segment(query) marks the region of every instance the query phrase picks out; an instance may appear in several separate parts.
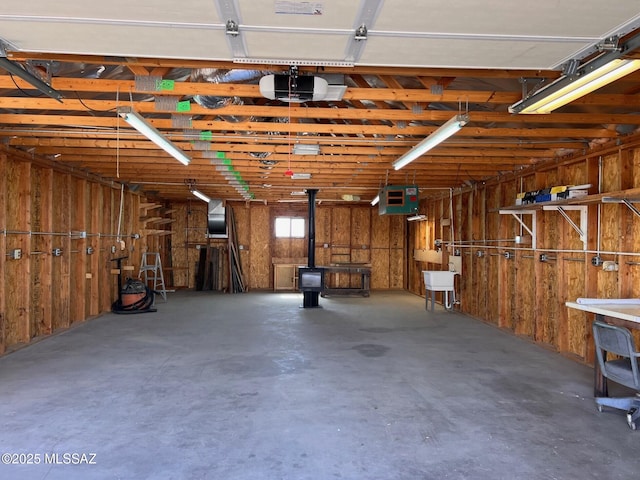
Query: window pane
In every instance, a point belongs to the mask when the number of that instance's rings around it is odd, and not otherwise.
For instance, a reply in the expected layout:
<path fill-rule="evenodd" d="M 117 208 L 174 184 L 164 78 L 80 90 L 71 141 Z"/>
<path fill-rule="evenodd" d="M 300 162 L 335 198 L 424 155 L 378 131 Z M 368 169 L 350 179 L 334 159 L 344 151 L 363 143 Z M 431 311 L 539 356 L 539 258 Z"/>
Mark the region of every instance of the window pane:
<path fill-rule="evenodd" d="M 305 219 L 301 218 L 291 218 L 291 236 L 297 238 L 305 238 Z"/>
<path fill-rule="evenodd" d="M 277 217 L 275 221 L 275 237 L 290 237 L 290 218 L 286 217 Z"/>

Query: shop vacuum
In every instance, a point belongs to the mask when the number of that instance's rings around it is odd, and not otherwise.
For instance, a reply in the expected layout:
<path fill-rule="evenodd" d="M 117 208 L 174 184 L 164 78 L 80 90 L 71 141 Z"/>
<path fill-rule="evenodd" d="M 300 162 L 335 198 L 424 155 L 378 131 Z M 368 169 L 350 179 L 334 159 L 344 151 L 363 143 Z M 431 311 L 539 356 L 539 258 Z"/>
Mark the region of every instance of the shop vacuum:
<path fill-rule="evenodd" d="M 112 305 L 112 312 L 118 314 L 131 314 L 155 312 L 158 310 L 154 306 L 155 292 L 148 287 L 144 282 L 138 279 L 127 278 L 124 286 L 122 283 L 122 260 L 129 257 L 121 257 L 110 260 L 117 262 L 118 276 L 118 298 Z"/>

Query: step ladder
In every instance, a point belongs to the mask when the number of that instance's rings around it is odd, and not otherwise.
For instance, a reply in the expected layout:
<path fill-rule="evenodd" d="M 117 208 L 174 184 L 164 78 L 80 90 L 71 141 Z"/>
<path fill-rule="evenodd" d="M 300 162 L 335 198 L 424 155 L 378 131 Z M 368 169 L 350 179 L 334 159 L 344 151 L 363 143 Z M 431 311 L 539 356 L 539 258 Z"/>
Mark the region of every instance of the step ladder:
<path fill-rule="evenodd" d="M 151 289 L 161 295 L 165 302 L 167 301 L 166 295 L 167 291 L 165 285 L 162 268 L 160 254 L 157 252 L 146 252 L 142 254 L 140 270 L 138 276 L 144 281 L 145 285 L 149 286 L 148 282 L 152 283 Z"/>

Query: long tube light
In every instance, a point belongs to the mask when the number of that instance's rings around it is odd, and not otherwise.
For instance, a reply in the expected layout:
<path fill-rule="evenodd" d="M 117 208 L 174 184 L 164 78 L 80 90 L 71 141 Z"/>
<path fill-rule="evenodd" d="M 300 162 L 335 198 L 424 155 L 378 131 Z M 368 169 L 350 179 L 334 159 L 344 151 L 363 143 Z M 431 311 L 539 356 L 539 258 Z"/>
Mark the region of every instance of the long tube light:
<path fill-rule="evenodd" d="M 592 70 L 588 73 L 580 75 L 573 82 L 565 79 L 574 77 L 564 77 L 528 98 L 509 107 L 510 113 L 533 114 L 546 114 L 623 77 L 635 71 L 640 69 L 640 60 L 634 60 L 614 59 Z"/>
<path fill-rule="evenodd" d="M 59 92 L 14 62 L 4 57 L 0 57 L 0 67 L 17 76 L 30 84 L 42 93 L 62 103 L 63 95 Z"/>
<path fill-rule="evenodd" d="M 377 195 L 372 199 L 371 204 L 373 206 L 374 206 L 379 203 L 380 199 L 380 195 L 379 194 L 375 194 Z"/>
<path fill-rule="evenodd" d="M 194 189 L 192 189 L 191 192 L 192 194 L 201 200 L 207 203 L 208 203 L 212 200 L 208 196 L 198 190 Z"/>
<path fill-rule="evenodd" d="M 630 52 L 635 52 L 640 46 L 640 34 L 636 34 L 619 45 L 615 36 L 611 40 L 615 47 L 588 61 L 571 72 L 564 75 L 547 86 L 533 92 L 529 95 L 509 107 L 510 113 L 537 114 L 544 114 L 552 111 L 640 69 L 640 60 L 625 58 Z"/>
<path fill-rule="evenodd" d="M 189 164 L 191 160 L 185 153 L 169 140 L 160 132 L 150 124 L 141 116 L 130 107 L 120 107 L 118 110 L 118 114 L 133 127 L 154 143 L 185 165 Z"/>
<path fill-rule="evenodd" d="M 395 161 L 393 164 L 394 169 L 398 170 L 402 168 L 442 142 L 459 131 L 464 126 L 469 122 L 469 114 L 458 114 L 450 119 L 430 135 L 424 139 L 410 150 Z"/>

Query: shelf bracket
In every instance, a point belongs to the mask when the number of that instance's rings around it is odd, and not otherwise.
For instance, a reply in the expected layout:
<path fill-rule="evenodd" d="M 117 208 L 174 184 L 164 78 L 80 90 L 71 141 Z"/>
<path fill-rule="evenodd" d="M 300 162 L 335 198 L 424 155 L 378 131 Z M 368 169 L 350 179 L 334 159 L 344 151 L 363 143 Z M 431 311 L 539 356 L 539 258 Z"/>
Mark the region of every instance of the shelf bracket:
<path fill-rule="evenodd" d="M 572 205 L 557 206 L 553 205 L 545 205 L 542 210 L 553 210 L 558 211 L 569 224 L 578 234 L 583 244 L 583 250 L 587 250 L 587 219 L 588 207 L 585 205 L 578 206 Z M 569 211 L 580 211 L 580 225 L 578 226 L 569 216 L 566 212 Z"/>
<path fill-rule="evenodd" d="M 536 250 L 536 224 L 537 226 L 536 217 L 536 210 L 518 210 L 517 212 L 512 210 L 508 210 L 499 210 L 499 214 L 510 214 L 531 237 L 532 241 L 532 248 Z M 531 228 L 523 221 L 522 216 L 523 214 L 527 214 L 532 216 Z"/>
<path fill-rule="evenodd" d="M 622 199 L 621 202 L 625 204 L 636 216 L 640 217 L 640 211 L 630 200 L 626 199 Z"/>

